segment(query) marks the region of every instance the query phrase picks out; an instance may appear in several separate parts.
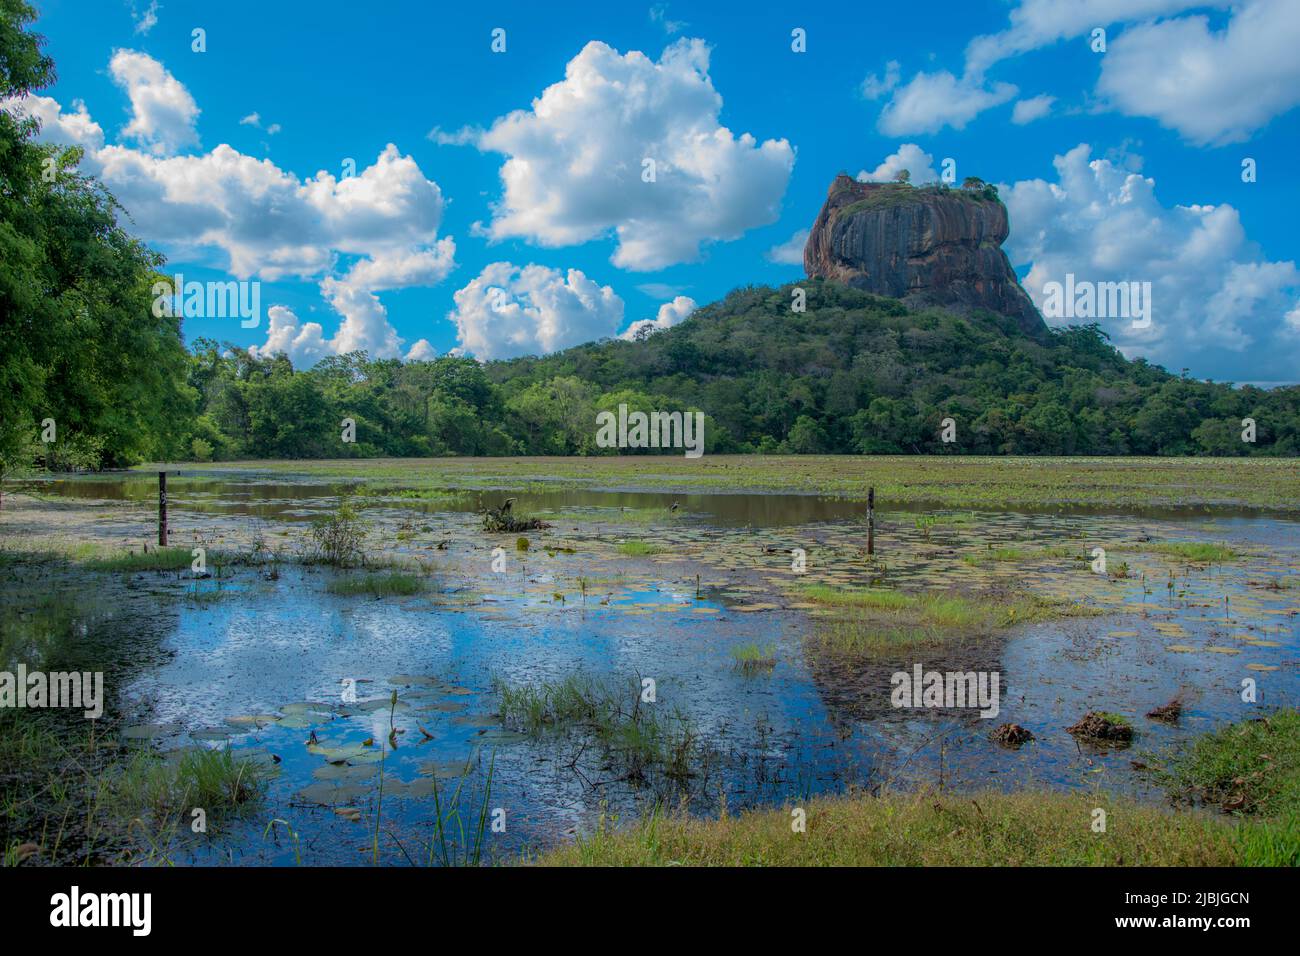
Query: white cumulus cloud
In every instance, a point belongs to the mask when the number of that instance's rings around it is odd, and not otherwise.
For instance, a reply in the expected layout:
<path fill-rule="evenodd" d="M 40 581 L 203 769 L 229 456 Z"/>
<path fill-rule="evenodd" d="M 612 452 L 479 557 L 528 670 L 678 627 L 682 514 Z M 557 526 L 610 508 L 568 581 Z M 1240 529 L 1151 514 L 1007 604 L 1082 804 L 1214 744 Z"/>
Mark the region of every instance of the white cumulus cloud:
<path fill-rule="evenodd" d="M 872 171 L 863 170 L 858 173 L 857 180 L 863 182 L 894 182 L 900 171 L 906 169 L 909 174 L 909 182 L 917 185 L 937 181 L 939 177 L 933 166 L 933 156 L 913 143 L 906 143 L 901 145 L 898 151 L 888 156 Z"/>
<path fill-rule="evenodd" d="M 911 81 L 895 90 L 891 99 L 882 111 L 877 125 L 881 132 L 893 136 L 934 133 L 947 125 L 959 130 L 982 111 L 1012 99 L 1019 92 L 1013 84 L 1002 82 L 987 85 L 980 79 L 969 75 L 959 79 L 950 72 L 941 70 L 933 73 L 919 72 Z"/>
<path fill-rule="evenodd" d="M 1148 328 L 1135 328 L 1130 318 L 1098 318 L 1114 342 L 1130 357 L 1141 355 L 1172 369 L 1193 368 L 1205 376 L 1236 381 L 1294 381 L 1300 362 L 1300 340 L 1287 325 L 1286 315 L 1297 307 L 1300 273 L 1292 261 L 1268 261 L 1246 235 L 1237 210 L 1227 204 L 1164 207 L 1156 198 L 1155 181 L 1105 159 L 1094 159 L 1086 143 L 1054 159 L 1058 181 L 1028 180 L 1000 188 L 1012 222 L 1007 251 L 1014 264 L 1031 266 L 1023 285 L 1040 309 L 1045 305 L 1045 283 L 1064 283 L 1069 273 L 1079 282 L 1151 282 L 1151 322 Z M 1047 317 L 1051 325 L 1093 321 Z"/>
<path fill-rule="evenodd" d="M 669 328 L 685 320 L 697 307 L 695 300 L 686 296 L 678 296 L 671 301 L 662 304 L 659 308 L 655 319 L 645 319 L 634 322 L 619 337 L 628 340 L 636 340 L 641 334 L 650 334 L 644 330 L 658 331 Z"/>
<path fill-rule="evenodd" d="M 456 324 L 461 350 L 483 360 L 547 353 L 616 333 L 623 320 L 624 303 L 611 287 L 600 285 L 575 268 L 565 272 L 534 264 L 520 267 L 508 262 L 496 262 L 486 266 L 479 275 L 454 294 L 455 308 L 447 317 Z"/>
<path fill-rule="evenodd" d="M 1274 118 L 1300 104 L 1300 5 L 1294 0 L 1251 0 L 1236 7 L 1224 30 L 1214 31 L 1203 14 L 1140 24 L 1124 31 L 1108 46 L 1096 91 L 1112 105 L 1128 115 L 1150 117 L 1194 143 L 1218 145 L 1243 141 Z"/>
<path fill-rule="evenodd" d="M 356 174 L 337 177 L 325 170 L 304 178 L 222 144 L 207 152 L 171 155 L 173 149 L 199 143 L 193 125 L 199 113 L 189 94 L 161 64 L 141 52 L 116 51 L 109 68 L 131 101 L 132 119 L 122 136 L 142 143 L 144 148 L 121 144 L 104 145 L 104 132 L 79 101 L 66 113 L 52 97 L 29 96 L 0 103 L 7 110 L 36 117 L 42 123 L 42 140 L 86 147 L 82 168 L 105 182 L 130 217 L 129 229 L 175 256 L 202 258 L 217 253 L 221 265 L 237 278 L 273 281 L 289 277 L 319 282 L 322 296 L 343 318 L 334 336 L 326 338 L 318 322 L 300 323 L 292 311 L 279 305 L 268 309 L 267 343 L 252 349 L 261 355 L 284 351 L 297 363 L 311 364 L 323 355 L 365 348 L 375 357 L 399 356 L 403 345 L 375 292 L 440 283 L 455 266 L 455 240 L 437 236 L 445 204 L 439 185 L 423 176 L 416 161 L 390 144 Z M 256 112 L 244 118 L 248 125 L 261 126 Z"/>
<path fill-rule="evenodd" d="M 1000 62 L 1065 41 L 1090 42 L 1092 30 L 1105 29 L 1107 50 L 1096 58 L 1100 72 L 1095 91 L 1097 104 L 1131 116 L 1151 118 L 1197 145 L 1219 145 L 1242 141 L 1274 119 L 1300 105 L 1300 4 L 1292 0 L 1021 0 L 1012 7 L 1008 29 L 973 38 L 966 49 L 961 79 L 948 71 L 918 72 L 910 82 L 899 85 L 897 74 L 869 78 L 862 91 L 871 99 L 893 92 L 878 120 L 879 129 L 889 135 L 932 133 L 947 125 L 960 129 L 978 114 L 1011 98 L 1016 88 L 986 79 L 986 72 Z M 1022 124 L 1044 116 L 1051 104 L 1041 96 L 1020 101 L 1013 114 L 1013 122 Z M 1227 10 L 1227 23 L 1216 30 L 1205 10 Z"/>
<path fill-rule="evenodd" d="M 699 259 L 701 244 L 737 238 L 749 229 L 775 221 L 794 164 L 794 148 L 784 139 L 759 142 L 747 132 L 738 136 L 718 122 L 723 102 L 709 76 L 709 49 L 701 39 L 682 39 L 670 45 L 656 62 L 637 50 L 622 54 L 604 43 L 591 41 L 567 64 L 564 79 L 546 88 L 528 110 L 517 110 L 496 120 L 478 139 L 479 148 L 507 155 L 500 172 L 504 193 L 484 231 L 492 239 L 523 238 L 546 247 L 573 245 L 613 234 L 618 242 L 611 261 L 621 268 L 645 271 Z M 642 181 L 646 159 L 654 162 L 654 182 Z"/>
<path fill-rule="evenodd" d="M 766 252 L 765 257 L 770 261 L 777 264 L 798 265 L 803 264 L 803 253 L 810 231 L 807 227 L 794 232 L 788 240 L 773 247 Z"/>
<path fill-rule="evenodd" d="M 1025 125 L 1050 114 L 1052 105 L 1055 101 L 1055 97 L 1045 94 L 1020 100 L 1014 105 L 1012 116 L 1012 122 L 1017 125 Z"/>
<path fill-rule="evenodd" d="M 110 61 L 109 70 L 114 82 L 126 92 L 131 104 L 131 120 L 122 132 L 126 138 L 136 140 L 158 155 L 168 155 L 182 148 L 199 145 L 196 124 L 200 110 L 187 89 L 158 61 L 146 54 L 130 50 L 117 50 Z"/>

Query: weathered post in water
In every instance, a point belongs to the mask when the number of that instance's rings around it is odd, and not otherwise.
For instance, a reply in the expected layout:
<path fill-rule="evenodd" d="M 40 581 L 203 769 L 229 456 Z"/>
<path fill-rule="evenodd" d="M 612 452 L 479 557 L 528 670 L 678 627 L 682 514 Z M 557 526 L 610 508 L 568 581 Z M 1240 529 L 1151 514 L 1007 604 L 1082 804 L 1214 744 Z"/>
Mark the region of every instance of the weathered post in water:
<path fill-rule="evenodd" d="M 167 474 L 164 470 L 158 473 L 159 489 L 158 522 L 158 544 L 161 549 L 168 546 L 167 492 Z"/>
<path fill-rule="evenodd" d="M 874 555 L 874 487 L 869 487 L 868 494 L 868 510 L 867 514 L 868 534 L 867 551 L 868 555 Z"/>

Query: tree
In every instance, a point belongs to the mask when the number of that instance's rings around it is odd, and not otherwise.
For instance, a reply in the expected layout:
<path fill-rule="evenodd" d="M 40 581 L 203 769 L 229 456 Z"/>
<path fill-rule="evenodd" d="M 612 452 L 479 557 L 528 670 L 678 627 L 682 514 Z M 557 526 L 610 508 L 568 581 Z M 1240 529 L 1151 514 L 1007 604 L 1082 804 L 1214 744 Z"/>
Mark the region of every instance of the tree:
<path fill-rule="evenodd" d="M 151 288 L 164 259 L 127 234 L 117 222 L 120 207 L 102 184 L 76 171 L 82 150 L 35 143 L 38 123 L 0 110 L 0 303 L 4 345 L 0 352 L 0 454 L 10 458 L 31 443 L 39 420 L 54 418 L 60 439 L 82 449 L 98 447 L 104 463 L 118 465 L 149 456 L 165 457 L 186 445 L 187 419 L 192 415 L 196 394 L 184 381 L 191 365 L 181 338 L 179 318 L 153 315 Z M 54 81 L 54 63 L 40 51 L 44 39 L 26 29 L 36 16 L 24 0 L 0 0 L 0 98 L 21 97 Z"/>

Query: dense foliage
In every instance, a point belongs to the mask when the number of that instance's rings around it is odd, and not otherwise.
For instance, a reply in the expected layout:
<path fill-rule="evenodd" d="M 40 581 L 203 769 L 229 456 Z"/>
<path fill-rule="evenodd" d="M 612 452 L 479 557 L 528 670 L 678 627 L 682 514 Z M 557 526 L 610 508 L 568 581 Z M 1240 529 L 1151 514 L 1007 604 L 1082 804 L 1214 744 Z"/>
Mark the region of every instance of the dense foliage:
<path fill-rule="evenodd" d="M 117 205 L 101 184 L 76 172 L 81 150 L 35 143 L 36 124 L 0 110 L 0 409 L 0 472 L 37 460 L 51 466 L 117 464 L 180 450 L 195 398 L 184 382 L 189 362 L 177 319 L 154 317 L 150 289 L 161 259 L 117 225 Z M 25 30 L 35 15 L 22 0 L 0 0 L 0 98 L 25 95 L 54 81 L 54 63 L 41 52 L 41 38 Z"/>
<path fill-rule="evenodd" d="M 1300 388 L 1264 390 L 1183 379 L 1142 361 L 1127 362 L 1094 325 L 1054 331 L 1046 343 L 1036 343 L 999 316 L 963 317 L 940 311 L 911 312 L 900 304 L 833 283 L 807 282 L 807 312 L 792 312 L 790 288 L 741 288 L 677 326 L 635 341 L 602 341 L 543 356 L 480 364 L 468 358 L 446 357 L 430 362 L 369 361 L 361 353 L 330 359 L 307 371 L 294 371 L 286 359 L 255 359 L 236 349 L 199 341 L 190 383 L 201 395 L 202 411 L 195 430 L 199 458 L 408 455 L 597 454 L 595 414 L 625 403 L 633 410 L 703 410 L 708 448 L 712 452 L 1242 455 L 1293 455 L 1300 449 Z M 950 416 L 957 423 L 956 443 L 941 442 L 941 421 Z M 356 421 L 356 443 L 341 442 L 342 419 Z M 1241 439 L 1243 418 L 1256 420 L 1256 443 Z"/>

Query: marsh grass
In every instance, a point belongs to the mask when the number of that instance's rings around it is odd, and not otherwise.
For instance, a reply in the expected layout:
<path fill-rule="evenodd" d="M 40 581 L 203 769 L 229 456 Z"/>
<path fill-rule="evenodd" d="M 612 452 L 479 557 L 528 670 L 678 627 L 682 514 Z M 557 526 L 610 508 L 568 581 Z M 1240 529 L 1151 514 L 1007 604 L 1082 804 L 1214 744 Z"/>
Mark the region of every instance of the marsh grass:
<path fill-rule="evenodd" d="M 168 862 L 168 847 L 176 838 L 190 834 L 190 809 L 204 809 L 210 832 L 231 814 L 259 807 L 271 769 L 254 759 L 224 750 L 191 750 L 163 756 L 149 750 L 121 751 L 104 721 L 80 721 L 67 726 L 57 713 L 24 713 L 21 719 L 12 712 L 0 712 L 0 855 L 8 866 L 19 862 L 18 846 L 36 847 L 27 865 L 109 864 L 141 861 Z"/>
<path fill-rule="evenodd" d="M 843 612 L 817 629 L 817 638 L 828 649 L 849 652 L 891 650 L 904 646 L 938 643 L 955 637 L 970 636 L 1015 625 L 1031 623 L 1065 615 L 1092 613 L 1080 605 L 994 591 L 974 596 L 948 592 L 906 592 L 881 588 L 840 588 L 823 585 L 806 585 L 797 591 L 804 599 Z"/>
<path fill-rule="evenodd" d="M 106 779 L 112 807 L 128 813 L 149 812 L 159 819 L 186 814 L 193 809 L 201 808 L 210 816 L 242 809 L 263 797 L 269 771 L 253 757 L 240 755 L 229 749 L 191 748 L 174 755 L 161 756 L 151 751 L 138 751 Z"/>
<path fill-rule="evenodd" d="M 797 805 L 806 811 L 807 832 L 792 833 L 792 807 L 751 812 L 709 820 L 656 812 L 620 830 L 604 819 L 592 834 L 534 860 L 544 866 L 824 866 L 1079 866 L 1083 865 L 1182 866 L 1240 865 L 1286 855 L 1285 839 L 1274 828 L 1262 826 L 1242 828 L 1200 812 L 1178 812 L 1094 794 L 980 792 L 972 795 L 886 793 L 878 798 L 859 794 L 808 799 Z M 1087 822 L 1098 805 L 1109 810 L 1106 834 L 1093 833 Z"/>
<path fill-rule="evenodd" d="M 466 491 L 434 487 L 426 488 L 419 487 L 373 486 L 362 484 L 354 487 L 352 492 L 359 497 L 368 498 L 398 499 L 415 503 L 432 502 L 446 504 L 469 501 L 471 495 Z"/>
<path fill-rule="evenodd" d="M 1175 755 L 1159 773 L 1162 783 L 1181 799 L 1216 805 L 1232 813 L 1300 819 L 1300 711 L 1292 708 L 1278 710 L 1261 717 L 1230 725 L 1196 739 Z"/>
<path fill-rule="evenodd" d="M 515 686 L 496 680 L 494 684 L 499 700 L 498 712 L 506 726 L 537 738 L 549 732 L 579 733 L 590 738 L 610 757 L 616 759 L 628 780 L 643 781 L 651 771 L 658 771 L 671 780 L 683 781 L 694 774 L 696 763 L 707 758 L 703 746 L 689 720 L 677 710 L 668 711 L 660 705 L 643 705 L 639 681 L 597 681 L 580 672 L 557 681 Z"/>
<path fill-rule="evenodd" d="M 973 554 L 964 555 L 962 559 L 965 564 L 976 565 L 992 562 L 1018 562 L 1026 560 L 1033 556 L 1028 552 L 1018 548 L 1003 547 L 999 548 L 992 548 Z"/>
<path fill-rule="evenodd" d="M 469 489 L 510 488 L 520 492 L 564 489 L 661 490 L 681 495 L 705 490 L 810 492 L 865 499 L 869 488 L 875 488 L 878 509 L 899 505 L 1003 511 L 1021 506 L 1242 507 L 1295 511 L 1300 464 L 1295 458 L 1051 457 L 985 456 L 845 456 L 713 455 L 697 460 L 666 456 L 617 456 L 587 457 L 298 460 L 227 462 L 204 466 L 211 471 L 256 471 L 408 483 L 413 472 L 423 476 L 420 487 Z M 139 472 L 157 471 L 155 464 L 136 466 Z"/>
<path fill-rule="evenodd" d="M 139 552 L 131 551 L 93 557 L 85 562 L 87 568 L 95 571 L 131 573 L 153 571 L 172 571 L 189 570 L 194 559 L 190 547 L 169 547 Z"/>
<path fill-rule="evenodd" d="M 483 788 L 477 799 L 470 797 L 468 805 L 462 802 L 466 799 L 465 785 L 469 775 L 468 771 L 460 775 L 455 788 L 445 800 L 438 787 L 436 774 L 432 778 L 434 809 L 433 833 L 430 838 L 426 863 L 431 866 L 437 864 L 443 867 L 466 867 L 479 865 L 483 858 L 487 820 L 490 812 L 491 796 L 495 764 L 495 751 L 491 759 Z"/>
<path fill-rule="evenodd" d="M 398 596 L 408 596 L 422 593 L 430 589 L 432 585 L 429 579 L 416 574 L 394 571 L 385 573 L 363 572 L 356 576 L 336 577 L 327 583 L 325 589 L 328 593 L 341 596 L 352 596 L 359 595 L 375 597 Z"/>
<path fill-rule="evenodd" d="M 1241 866 L 1293 867 L 1300 866 L 1300 817 L 1291 816 L 1275 821 L 1252 821 L 1251 825 L 1242 825 L 1236 833 L 1234 840 Z"/>
<path fill-rule="evenodd" d="M 621 553 L 628 556 L 647 556 L 659 553 L 662 549 L 657 545 L 639 540 L 623 541 L 617 546 L 617 550 Z"/>
<path fill-rule="evenodd" d="M 731 648 L 731 655 L 737 669 L 749 676 L 770 672 L 777 664 L 776 649 L 774 645 L 762 647 L 756 643 L 751 643 Z"/>
<path fill-rule="evenodd" d="M 629 525 L 646 526 L 663 523 L 670 523 L 680 520 L 682 514 L 665 508 L 647 507 L 643 508 L 596 509 L 581 511 L 552 511 L 544 512 L 545 517 L 552 522 L 593 523 L 616 525 Z"/>
<path fill-rule="evenodd" d="M 1167 542 L 1147 545 L 1144 550 L 1177 558 L 1193 563 L 1220 563 L 1233 560 L 1240 556 L 1238 552 L 1224 544 L 1218 544 L 1206 542 Z"/>
<path fill-rule="evenodd" d="M 95 724 L 89 721 L 84 735 L 70 733 L 45 715 L 33 717 L 30 712 L 0 712 L 0 853 L 5 865 L 19 864 L 18 846 L 36 844 L 35 858 L 42 863 L 102 862 L 110 850 L 97 800 L 96 775 L 109 763 L 109 753 L 95 733 Z"/>

